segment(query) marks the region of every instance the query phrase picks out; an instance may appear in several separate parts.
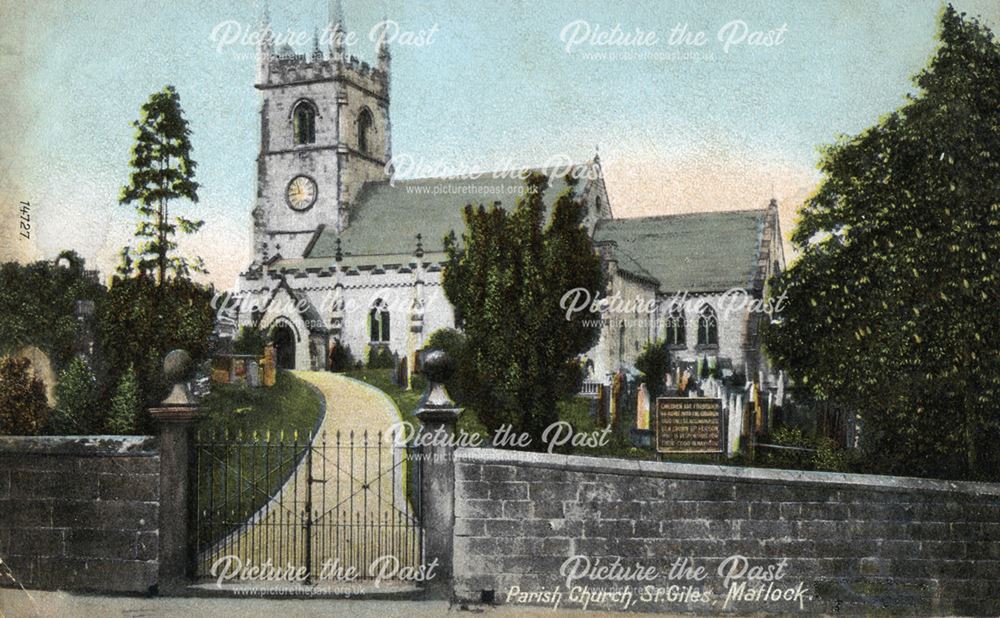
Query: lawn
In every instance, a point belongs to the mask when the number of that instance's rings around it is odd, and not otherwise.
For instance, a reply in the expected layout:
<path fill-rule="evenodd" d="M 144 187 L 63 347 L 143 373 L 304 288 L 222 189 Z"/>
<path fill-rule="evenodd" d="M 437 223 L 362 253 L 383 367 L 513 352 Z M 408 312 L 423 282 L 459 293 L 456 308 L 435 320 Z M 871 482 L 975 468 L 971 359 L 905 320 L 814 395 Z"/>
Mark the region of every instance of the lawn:
<path fill-rule="evenodd" d="M 310 436 L 321 420 L 323 405 L 322 397 L 306 383 L 286 371 L 278 371 L 275 387 L 252 388 L 238 385 L 214 385 L 212 392 L 201 401 L 203 416 L 198 425 L 195 451 L 198 543 L 203 548 L 234 530 L 262 507 L 287 479 L 303 455 Z"/>
<path fill-rule="evenodd" d="M 320 419 L 323 404 L 321 396 L 307 384 L 284 370 L 279 370 L 275 386 L 255 388 L 229 384 L 213 385 L 211 393 L 201 401 L 202 417 L 197 429 L 204 435 L 210 432 L 225 432 L 232 436 L 239 435 L 252 436 L 254 432 L 263 433 L 269 431 L 273 434 L 282 431 L 289 435 L 297 432 L 304 437 L 314 430 Z"/>

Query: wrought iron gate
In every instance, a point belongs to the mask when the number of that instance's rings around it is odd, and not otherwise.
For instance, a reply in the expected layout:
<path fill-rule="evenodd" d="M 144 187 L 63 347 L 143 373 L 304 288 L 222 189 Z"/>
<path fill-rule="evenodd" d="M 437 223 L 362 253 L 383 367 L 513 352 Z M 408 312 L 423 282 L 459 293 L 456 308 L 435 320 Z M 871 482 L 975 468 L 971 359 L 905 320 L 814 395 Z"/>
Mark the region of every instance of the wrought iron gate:
<path fill-rule="evenodd" d="M 419 447 L 396 443 L 385 433 L 339 433 L 301 439 L 298 435 L 270 434 L 237 435 L 200 433 L 196 436 L 194 469 L 196 554 L 195 570 L 198 577 L 212 577 L 212 567 L 220 558 L 235 556 L 245 565 L 306 568 L 311 582 L 334 579 L 353 566 L 358 580 L 371 579 L 383 568 L 419 567 L 422 556 L 422 540 L 420 487 L 423 467 Z"/>

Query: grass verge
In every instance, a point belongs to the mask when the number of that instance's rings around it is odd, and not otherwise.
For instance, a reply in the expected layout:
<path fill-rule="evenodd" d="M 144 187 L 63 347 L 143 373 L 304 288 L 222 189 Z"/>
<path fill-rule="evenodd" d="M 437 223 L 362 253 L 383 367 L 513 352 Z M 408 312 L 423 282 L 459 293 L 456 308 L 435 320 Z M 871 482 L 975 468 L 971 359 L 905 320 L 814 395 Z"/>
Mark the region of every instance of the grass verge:
<path fill-rule="evenodd" d="M 285 371 L 279 371 L 274 387 L 253 388 L 237 385 L 214 385 L 212 392 L 201 401 L 203 416 L 197 427 L 196 468 L 196 491 L 198 495 L 197 530 L 199 547 L 203 548 L 230 533 L 260 509 L 281 487 L 294 469 L 305 450 L 311 432 L 318 426 L 323 410 L 322 396 L 305 382 Z"/>

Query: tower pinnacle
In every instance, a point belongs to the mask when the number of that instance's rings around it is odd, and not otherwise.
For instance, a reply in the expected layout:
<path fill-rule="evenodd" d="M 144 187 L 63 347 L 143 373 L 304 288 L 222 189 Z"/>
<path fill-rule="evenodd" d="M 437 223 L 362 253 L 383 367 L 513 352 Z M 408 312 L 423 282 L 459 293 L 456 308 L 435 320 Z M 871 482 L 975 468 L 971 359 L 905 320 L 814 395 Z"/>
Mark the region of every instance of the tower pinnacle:
<path fill-rule="evenodd" d="M 312 60 L 314 62 L 318 62 L 323 60 L 323 53 L 320 48 L 319 41 L 319 35 L 318 30 L 314 29 L 313 39 Z"/>
<path fill-rule="evenodd" d="M 388 73 L 390 69 L 391 59 L 388 43 L 384 34 L 378 41 L 377 56 L 378 68 L 385 73 Z M 388 19 L 383 17 L 383 23 L 387 23 Z"/>
<path fill-rule="evenodd" d="M 265 0 L 259 26 L 260 39 L 257 48 L 257 83 L 264 83 L 268 80 L 270 60 L 273 53 L 273 35 L 270 21 L 269 2 Z"/>
<path fill-rule="evenodd" d="M 330 51 L 332 57 L 336 59 L 342 59 L 344 56 L 344 38 L 346 35 L 346 30 L 343 7 L 341 0 L 330 0 L 329 7 L 329 18 L 332 35 Z"/>

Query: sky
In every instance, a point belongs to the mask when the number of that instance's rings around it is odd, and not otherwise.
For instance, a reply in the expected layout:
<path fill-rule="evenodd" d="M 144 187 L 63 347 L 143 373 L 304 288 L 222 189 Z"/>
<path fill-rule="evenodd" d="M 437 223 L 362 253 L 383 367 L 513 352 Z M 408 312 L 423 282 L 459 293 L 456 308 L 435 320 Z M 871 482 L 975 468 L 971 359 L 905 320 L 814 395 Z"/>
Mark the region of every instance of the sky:
<path fill-rule="evenodd" d="M 932 0 L 849 0 L 706 2 L 695 0 L 405 0 L 342 0 L 346 26 L 359 39 L 349 52 L 373 62 L 372 28 L 387 19 L 393 59 L 391 113 L 394 156 L 434 169 L 498 168 L 601 157 L 613 211 L 618 217 L 763 207 L 772 196 L 780 202 L 784 235 L 791 234 L 797 209 L 819 183 L 819 150 L 843 134 L 856 134 L 902 104 L 916 74 L 932 57 L 942 3 Z M 264 5 L 250 0 L 0 0 L 0 261 L 49 258 L 70 247 L 109 276 L 136 223 L 133 208 L 116 203 L 120 188 L 127 180 L 134 121 L 144 100 L 168 83 L 176 86 L 191 129 L 201 200 L 174 209 L 207 222 L 201 232 L 181 243 L 183 252 L 205 257 L 213 284 L 229 288 L 250 259 L 250 216 L 255 194 L 259 99 L 254 87 L 255 47 L 225 37 L 255 30 Z M 270 0 L 273 30 L 306 38 L 329 22 L 327 0 Z M 998 31 L 1000 4 L 994 0 L 956 0 L 955 5 Z M 21 201 L 30 203 L 31 239 L 17 236 Z"/>

